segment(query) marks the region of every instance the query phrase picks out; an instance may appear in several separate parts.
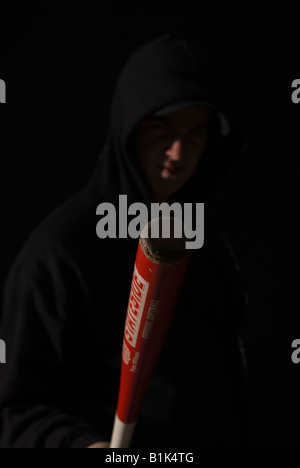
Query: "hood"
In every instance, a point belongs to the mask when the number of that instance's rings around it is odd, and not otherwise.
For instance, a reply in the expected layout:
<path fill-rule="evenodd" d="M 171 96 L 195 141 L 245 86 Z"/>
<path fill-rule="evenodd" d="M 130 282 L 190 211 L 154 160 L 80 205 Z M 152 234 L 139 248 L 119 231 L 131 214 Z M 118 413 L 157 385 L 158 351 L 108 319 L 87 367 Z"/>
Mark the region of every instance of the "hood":
<path fill-rule="evenodd" d="M 196 58 L 186 42 L 170 35 L 165 35 L 143 47 L 133 54 L 123 69 L 116 86 L 111 109 L 109 132 L 107 143 L 100 157 L 98 165 L 89 188 L 100 200 L 117 203 L 120 194 L 127 194 L 129 203 L 140 202 L 148 204 L 152 201 L 149 189 L 132 153 L 130 138 L 139 122 L 145 117 L 162 109 L 166 109 L 186 103 L 202 103 L 214 109 L 219 117 L 195 173 L 182 190 L 176 194 L 173 201 L 186 202 L 205 202 L 216 190 L 221 181 L 241 153 L 244 146 L 244 140 L 234 121 L 223 106 L 202 61 Z"/>

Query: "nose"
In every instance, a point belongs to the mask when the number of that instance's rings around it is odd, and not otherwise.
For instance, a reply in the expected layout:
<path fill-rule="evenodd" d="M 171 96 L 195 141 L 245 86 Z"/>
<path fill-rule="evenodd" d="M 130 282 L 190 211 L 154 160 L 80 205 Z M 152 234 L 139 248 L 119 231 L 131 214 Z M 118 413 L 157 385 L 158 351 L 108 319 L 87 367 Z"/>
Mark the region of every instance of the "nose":
<path fill-rule="evenodd" d="M 180 161 L 182 158 L 182 149 L 183 147 L 181 138 L 176 140 L 174 140 L 166 152 L 166 154 L 169 158 L 172 161 L 177 162 L 175 161 Z"/>

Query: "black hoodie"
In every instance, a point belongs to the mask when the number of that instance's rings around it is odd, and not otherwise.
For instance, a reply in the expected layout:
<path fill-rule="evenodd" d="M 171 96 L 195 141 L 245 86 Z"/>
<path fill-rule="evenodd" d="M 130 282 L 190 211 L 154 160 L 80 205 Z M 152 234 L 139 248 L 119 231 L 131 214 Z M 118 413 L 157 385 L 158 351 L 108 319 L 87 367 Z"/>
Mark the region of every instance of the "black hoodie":
<path fill-rule="evenodd" d="M 129 202 L 151 203 L 151 195 L 142 174 L 135 161 L 131 135 L 142 118 L 170 104 L 186 101 L 203 102 L 222 113 L 230 123 L 230 133 L 223 136 L 217 124 L 196 173 L 174 200 L 198 202 L 206 201 L 242 150 L 243 140 L 215 93 L 206 74 L 185 43 L 170 36 L 164 36 L 144 47 L 133 55 L 125 67 L 117 84 L 111 112 L 111 122 L 107 144 L 100 157 L 98 166 L 89 185 L 48 218 L 32 235 L 15 262 L 7 278 L 0 335 L 7 345 L 7 365 L 0 365 L 0 447 L 85 447 L 96 441 L 110 440 L 118 394 L 123 333 L 129 292 L 138 241 L 129 239 L 98 239 L 96 235 L 96 209 L 99 203 L 106 201 L 117 203 L 119 194 L 127 194 Z M 206 225 L 205 247 L 194 252 L 166 344 L 145 399 L 133 441 L 134 447 L 165 448 L 235 447 L 242 444 L 242 416 L 241 408 L 243 385 L 242 368 L 237 339 L 243 304 L 243 297 L 235 261 L 225 240 Z"/>

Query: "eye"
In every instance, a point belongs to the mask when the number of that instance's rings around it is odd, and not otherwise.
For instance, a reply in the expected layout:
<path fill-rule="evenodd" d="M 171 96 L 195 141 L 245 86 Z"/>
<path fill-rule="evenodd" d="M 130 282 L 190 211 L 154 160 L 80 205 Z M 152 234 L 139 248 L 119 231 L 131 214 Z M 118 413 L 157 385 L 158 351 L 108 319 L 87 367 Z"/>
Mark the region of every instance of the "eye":
<path fill-rule="evenodd" d="M 164 133 L 166 129 L 166 125 L 162 122 L 156 121 L 150 121 L 146 123 L 145 123 L 144 127 L 145 131 L 155 134 L 159 134 Z"/>
<path fill-rule="evenodd" d="M 164 126 L 162 124 L 156 123 L 152 123 L 154 124 L 150 124 L 149 127 L 152 128 L 161 128 Z"/>
<path fill-rule="evenodd" d="M 208 125 L 206 124 L 200 124 L 195 127 L 194 128 L 194 129 L 190 131 L 190 134 L 198 136 L 206 135 L 208 130 Z"/>
<path fill-rule="evenodd" d="M 157 122 L 153 121 L 154 122 L 149 122 L 147 126 L 149 128 L 157 129 L 161 129 L 165 128 L 165 124 L 161 122 Z"/>

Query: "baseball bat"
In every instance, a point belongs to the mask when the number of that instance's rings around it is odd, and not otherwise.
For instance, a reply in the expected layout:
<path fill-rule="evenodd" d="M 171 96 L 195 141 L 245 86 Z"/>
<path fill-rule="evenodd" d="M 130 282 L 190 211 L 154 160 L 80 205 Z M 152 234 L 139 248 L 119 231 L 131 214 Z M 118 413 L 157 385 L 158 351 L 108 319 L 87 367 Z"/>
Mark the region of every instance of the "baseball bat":
<path fill-rule="evenodd" d="M 183 233 L 183 227 L 182 223 L 172 218 L 167 218 L 170 225 L 170 235 L 164 239 L 161 233 L 162 222 L 165 218 L 157 218 L 149 223 L 141 233 L 135 263 L 124 332 L 121 373 L 118 402 L 110 448 L 129 448 L 144 396 L 160 355 L 171 323 L 185 275 L 190 257 L 190 251 L 186 250 L 185 245 L 186 239 L 182 233 L 181 238 L 175 236 L 175 221 L 181 224 L 181 232 Z"/>

